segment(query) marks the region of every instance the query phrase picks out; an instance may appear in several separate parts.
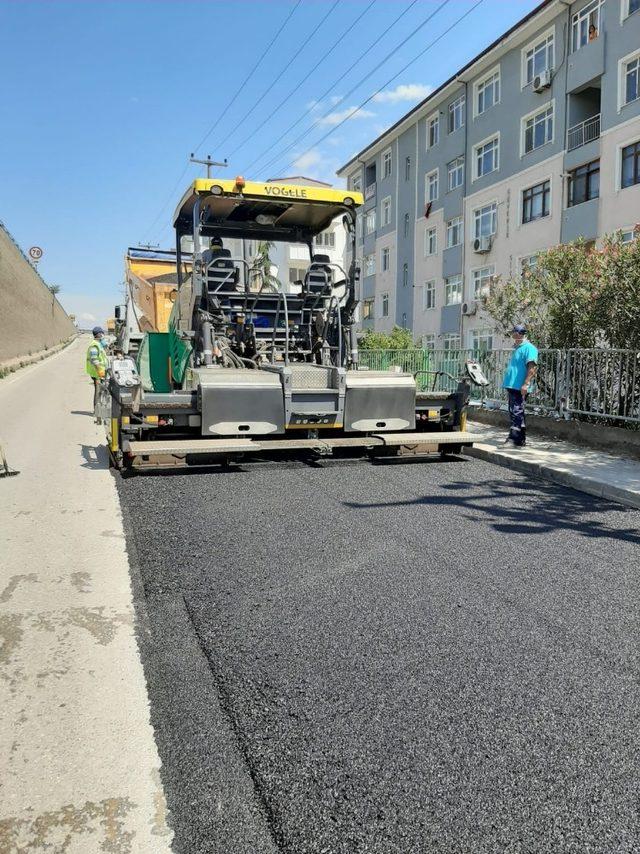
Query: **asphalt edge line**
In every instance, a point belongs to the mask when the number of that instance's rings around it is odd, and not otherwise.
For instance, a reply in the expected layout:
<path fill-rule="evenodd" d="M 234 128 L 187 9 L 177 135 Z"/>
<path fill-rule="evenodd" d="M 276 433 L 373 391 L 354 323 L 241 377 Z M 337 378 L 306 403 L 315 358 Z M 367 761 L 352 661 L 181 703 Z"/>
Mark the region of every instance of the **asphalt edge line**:
<path fill-rule="evenodd" d="M 550 466 L 524 459 L 516 459 L 488 448 L 475 445 L 464 449 L 464 454 L 539 478 L 553 482 L 559 485 L 571 488 L 584 493 L 615 502 L 635 510 L 640 510 L 640 496 L 622 488 L 607 484 L 603 484 L 590 478 L 555 469 Z"/>

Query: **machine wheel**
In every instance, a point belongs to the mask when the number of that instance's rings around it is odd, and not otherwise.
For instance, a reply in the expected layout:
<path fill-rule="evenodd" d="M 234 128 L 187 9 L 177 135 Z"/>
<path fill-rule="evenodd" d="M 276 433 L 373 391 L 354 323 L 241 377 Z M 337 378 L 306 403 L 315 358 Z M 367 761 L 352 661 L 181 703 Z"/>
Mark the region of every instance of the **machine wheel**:
<path fill-rule="evenodd" d="M 446 459 L 448 457 L 457 455 L 461 454 L 462 450 L 462 445 L 452 444 L 451 445 L 441 446 L 440 449 L 440 455 L 442 459 Z"/>

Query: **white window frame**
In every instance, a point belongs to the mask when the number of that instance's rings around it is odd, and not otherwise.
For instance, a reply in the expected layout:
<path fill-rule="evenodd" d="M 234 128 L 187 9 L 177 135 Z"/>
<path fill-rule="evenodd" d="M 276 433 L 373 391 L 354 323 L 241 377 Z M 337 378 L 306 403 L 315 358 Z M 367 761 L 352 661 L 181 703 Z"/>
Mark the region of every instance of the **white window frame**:
<path fill-rule="evenodd" d="M 590 44 L 588 40 L 585 44 L 574 47 L 574 31 L 583 19 L 588 18 L 595 12 L 597 12 L 598 18 L 597 34 L 596 38 L 600 37 L 602 33 L 602 18 L 601 11 L 604 4 L 604 0 L 592 0 L 572 15 L 571 20 L 569 38 L 569 43 L 571 47 L 571 54 Z"/>
<path fill-rule="evenodd" d="M 447 116 L 447 131 L 449 135 L 454 133 L 464 127 L 466 119 L 466 98 L 464 93 L 463 93 L 455 99 L 448 105 Z M 449 127 L 450 126 L 449 117 L 454 113 L 456 108 L 458 105 L 462 105 L 461 116 L 462 116 L 461 123 L 459 126 L 450 130 Z"/>
<path fill-rule="evenodd" d="M 533 269 L 537 266 L 537 259 L 540 252 L 536 252 L 529 255 L 519 256 L 517 260 L 518 266 L 518 275 L 522 276 L 524 272 Z M 535 263 L 528 263 L 532 261 L 532 258 Z"/>
<path fill-rule="evenodd" d="M 446 225 L 446 248 L 452 248 L 456 246 L 461 245 L 464 239 L 464 222 L 462 216 L 457 216 L 448 221 Z M 455 233 L 457 233 L 458 237 L 458 242 L 450 242 L 452 238 L 450 236 Z"/>
<path fill-rule="evenodd" d="M 368 297 L 363 299 L 363 308 L 362 317 L 363 321 L 366 320 L 375 320 L 375 298 Z"/>
<path fill-rule="evenodd" d="M 542 221 L 546 222 L 551 220 L 553 216 L 554 188 L 553 176 L 549 174 L 536 180 L 534 184 L 528 183 L 519 187 L 518 226 L 520 228 Z M 523 222 L 524 206 L 524 193 L 534 187 L 549 182 L 549 212 L 547 216 L 541 217 L 531 220 L 526 223 Z"/>
<path fill-rule="evenodd" d="M 463 275 L 456 275 L 445 278 L 444 303 L 445 306 L 458 305 L 462 303 L 463 299 Z M 451 302 L 449 297 L 450 291 L 449 289 L 455 287 L 456 297 L 460 297 L 452 301 Z"/>
<path fill-rule="evenodd" d="M 497 132 L 473 146 L 473 182 L 499 171 L 500 167 L 500 153 L 501 133 Z M 480 149 L 485 147 L 493 141 L 497 141 L 496 154 L 494 160 L 495 168 L 482 174 L 478 174 L 478 153 Z"/>
<path fill-rule="evenodd" d="M 392 177 L 393 172 L 392 153 L 392 148 L 389 148 L 383 152 L 381 156 L 381 180 Z M 389 170 L 387 174 L 386 168 L 388 163 Z"/>
<path fill-rule="evenodd" d="M 623 245 L 633 242 L 634 239 L 638 239 L 640 236 L 640 230 L 639 232 L 636 225 L 630 225 L 618 229 Z M 625 234 L 629 234 L 629 239 L 625 240 L 624 238 Z"/>
<path fill-rule="evenodd" d="M 484 326 L 485 327 L 480 327 L 470 330 L 468 336 L 469 344 L 469 348 L 475 352 L 492 352 L 494 349 L 494 344 L 495 330 L 490 327 Z M 474 339 L 489 339 L 491 342 L 491 347 L 482 348 L 474 346 Z"/>
<path fill-rule="evenodd" d="M 435 310 L 436 306 L 436 279 L 431 279 L 426 281 L 425 282 L 423 288 L 422 308 L 423 312 Z M 431 294 L 431 298 L 427 300 L 427 294 Z M 429 300 L 430 305 L 426 305 Z"/>
<path fill-rule="evenodd" d="M 464 185 L 464 179 L 465 159 L 463 155 L 455 158 L 447 164 L 447 192 L 450 192 Z M 452 186 L 451 177 L 460 172 L 460 182 Z M 453 164 L 457 164 L 452 168 L 451 168 Z"/>
<path fill-rule="evenodd" d="M 627 102 L 625 99 L 626 94 L 626 67 L 631 61 L 638 60 L 638 74 L 639 78 L 638 87 L 638 92 L 640 93 L 640 51 L 637 49 L 618 60 L 618 114 L 625 107 L 632 104 L 636 104 L 640 98 L 640 94 L 635 100 Z"/>
<path fill-rule="evenodd" d="M 439 167 L 425 174 L 425 204 L 437 201 L 439 197 Z M 434 197 L 430 198 L 429 194 L 430 186 L 430 179 L 435 175 L 435 183 L 436 193 Z"/>
<path fill-rule="evenodd" d="M 435 333 L 426 333 L 421 336 L 421 340 L 422 346 L 425 349 L 435 350 L 435 337 L 436 339 Z"/>
<path fill-rule="evenodd" d="M 501 80 L 501 69 L 499 64 L 488 72 L 480 79 L 474 83 L 473 92 L 473 115 L 474 119 L 483 114 L 496 105 L 500 104 L 502 91 Z M 485 107 L 481 111 L 479 108 L 479 102 L 480 90 L 485 87 L 493 78 L 497 77 L 497 99 L 492 103 L 490 107 Z"/>
<path fill-rule="evenodd" d="M 390 271 L 390 247 L 381 247 L 381 264 L 380 268 L 382 273 Z"/>
<path fill-rule="evenodd" d="M 376 229 L 376 209 L 377 208 L 373 207 L 365 212 L 365 235 L 369 235 L 375 233 Z"/>
<path fill-rule="evenodd" d="M 622 152 L 627 146 L 635 144 L 640 141 L 640 135 L 636 132 L 633 136 L 624 140 L 616 145 L 616 175 L 615 192 L 617 193 L 624 192 L 640 185 L 635 184 L 625 188 L 622 187 Z"/>
<path fill-rule="evenodd" d="M 440 113 L 436 112 L 426 118 L 426 149 L 429 150 L 439 144 L 440 140 Z M 437 138 L 434 143 L 430 144 L 430 129 L 432 122 L 436 122 L 437 132 Z"/>
<path fill-rule="evenodd" d="M 629 17 L 637 12 L 640 12 L 640 4 L 636 10 L 630 11 L 630 0 L 621 0 L 621 24 Z"/>
<path fill-rule="evenodd" d="M 443 350 L 448 352 L 453 351 L 459 351 L 461 348 L 461 344 L 460 335 L 455 333 L 448 333 L 443 335 Z M 450 345 L 455 341 L 457 342 L 455 346 Z"/>
<path fill-rule="evenodd" d="M 425 230 L 424 239 L 424 258 L 437 256 L 438 250 L 438 238 L 437 227 L 433 226 Z M 427 251 L 429 250 L 430 238 L 433 233 L 434 241 L 434 252 Z"/>
<path fill-rule="evenodd" d="M 364 256 L 364 273 L 365 277 L 376 275 L 376 256 L 374 252 Z"/>
<path fill-rule="evenodd" d="M 521 158 L 538 150 L 546 145 L 554 144 L 556 128 L 555 98 L 543 104 L 521 118 L 520 129 L 520 156 Z M 535 127 L 535 118 L 551 109 L 551 119 L 552 129 L 551 138 L 547 140 L 539 146 L 533 148 L 528 151 L 525 150 L 526 125 L 529 120 L 534 119 L 534 129 Z M 546 125 L 547 118 L 544 119 Z"/>
<path fill-rule="evenodd" d="M 495 265 L 491 264 L 476 268 L 470 269 L 472 288 L 472 297 L 475 301 L 479 299 L 484 295 L 481 293 L 482 285 L 482 280 L 486 278 L 490 282 L 495 276 Z M 483 276 L 477 275 L 483 273 L 486 271 L 490 271 Z"/>
<path fill-rule="evenodd" d="M 479 239 L 482 236 L 486 236 L 495 237 L 498 231 L 498 200 L 491 200 L 472 210 L 471 230 L 471 240 Z M 481 220 L 482 216 L 481 212 L 489 208 L 495 208 L 495 230 L 488 235 L 476 234 L 476 225 Z"/>
<path fill-rule="evenodd" d="M 536 74 L 535 67 L 533 67 L 533 73 L 531 79 L 528 79 L 527 71 L 528 61 L 528 54 L 532 51 L 535 57 L 536 48 L 544 47 L 546 54 L 546 66 L 541 73 L 547 70 L 553 71 L 555 64 L 555 54 L 556 50 L 555 39 L 555 27 L 552 26 L 522 48 L 521 55 L 521 90 L 531 85 Z M 549 65 L 548 61 L 549 49 L 549 39 L 551 39 L 553 54 L 553 62 Z"/>
<path fill-rule="evenodd" d="M 385 318 L 389 317 L 389 309 L 390 305 L 389 292 L 385 292 L 380 295 L 380 317 Z"/>
<path fill-rule="evenodd" d="M 391 207 L 392 203 L 391 196 L 387 196 L 382 200 L 381 205 L 381 227 L 387 226 L 391 224 Z"/>

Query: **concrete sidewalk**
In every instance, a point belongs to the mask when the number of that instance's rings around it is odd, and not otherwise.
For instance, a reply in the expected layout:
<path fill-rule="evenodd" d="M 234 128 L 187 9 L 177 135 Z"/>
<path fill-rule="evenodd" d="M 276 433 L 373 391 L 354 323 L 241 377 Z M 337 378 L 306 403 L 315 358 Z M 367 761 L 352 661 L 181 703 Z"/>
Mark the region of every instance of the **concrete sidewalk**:
<path fill-rule="evenodd" d="M 86 336 L 51 358 L 0 381 L 0 432 L 9 464 L 21 474 L 0 480 L 0 678 L 0 853 L 47 852 L 86 854 L 109 851 L 166 854 L 171 850 L 171 833 L 166 822 L 159 759 L 150 722 L 146 685 L 137 647 L 127 554 L 118 499 L 104 450 L 104 433 L 92 422 L 92 388 L 84 372 Z"/>
<path fill-rule="evenodd" d="M 583 492 L 614 501 L 640 510 L 640 461 L 625 458 L 557 439 L 528 435 L 526 448 L 516 449 L 511 443 L 504 444 L 508 430 L 469 421 L 468 431 L 483 438 L 464 453 L 529 474 L 547 479 Z"/>

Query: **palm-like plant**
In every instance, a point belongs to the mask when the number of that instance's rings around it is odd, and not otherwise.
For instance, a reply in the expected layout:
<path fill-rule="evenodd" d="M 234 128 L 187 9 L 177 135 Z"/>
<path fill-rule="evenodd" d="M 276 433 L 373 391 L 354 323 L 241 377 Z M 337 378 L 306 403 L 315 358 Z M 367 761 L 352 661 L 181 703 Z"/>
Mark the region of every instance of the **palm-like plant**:
<path fill-rule="evenodd" d="M 272 242 L 268 241 L 262 241 L 258 243 L 257 251 L 250 269 L 252 277 L 260 290 L 271 290 L 276 291 L 280 289 L 280 282 L 278 278 L 272 274 L 273 263 L 270 256 L 270 253 L 276 245 Z"/>

